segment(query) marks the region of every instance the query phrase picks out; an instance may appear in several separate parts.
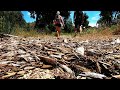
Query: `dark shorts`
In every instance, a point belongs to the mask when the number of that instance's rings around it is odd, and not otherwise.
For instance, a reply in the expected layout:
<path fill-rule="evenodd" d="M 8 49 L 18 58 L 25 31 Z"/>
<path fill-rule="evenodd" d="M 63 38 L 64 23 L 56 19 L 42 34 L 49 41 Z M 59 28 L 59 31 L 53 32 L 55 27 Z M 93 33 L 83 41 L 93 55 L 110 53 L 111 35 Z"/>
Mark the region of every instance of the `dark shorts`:
<path fill-rule="evenodd" d="M 61 24 L 55 24 L 55 26 L 61 27 Z"/>

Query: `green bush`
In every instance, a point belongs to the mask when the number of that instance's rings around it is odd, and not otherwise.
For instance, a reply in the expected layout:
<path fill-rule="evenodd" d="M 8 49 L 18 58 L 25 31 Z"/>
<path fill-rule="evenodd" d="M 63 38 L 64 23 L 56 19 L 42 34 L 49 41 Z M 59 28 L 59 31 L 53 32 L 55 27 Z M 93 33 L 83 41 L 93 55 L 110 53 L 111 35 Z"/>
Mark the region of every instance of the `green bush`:
<path fill-rule="evenodd" d="M 50 24 L 49 23 L 48 28 L 51 32 L 55 32 L 55 28 L 54 24 Z"/>
<path fill-rule="evenodd" d="M 63 30 L 63 32 L 68 33 L 72 33 L 74 30 L 74 28 L 72 24 L 72 20 L 71 19 L 67 19 L 69 20 L 66 20 L 65 26 Z"/>

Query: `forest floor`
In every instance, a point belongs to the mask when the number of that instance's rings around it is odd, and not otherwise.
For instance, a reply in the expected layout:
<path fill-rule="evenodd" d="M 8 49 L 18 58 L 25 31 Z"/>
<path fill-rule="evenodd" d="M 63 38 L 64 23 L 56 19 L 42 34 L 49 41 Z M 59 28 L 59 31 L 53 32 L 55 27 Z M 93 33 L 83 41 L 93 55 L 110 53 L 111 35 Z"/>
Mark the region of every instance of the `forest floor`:
<path fill-rule="evenodd" d="M 101 79 L 111 79 L 115 78 L 119 79 L 120 77 L 120 42 L 119 35 L 113 35 L 109 34 L 109 35 L 102 34 L 80 35 L 76 35 L 78 36 L 74 37 L 71 35 L 61 35 L 61 39 L 58 39 L 54 36 L 47 35 L 36 37 L 23 37 L 4 34 L 1 34 L 0 37 L 0 78 L 3 79 L 92 79 L 96 78 Z"/>

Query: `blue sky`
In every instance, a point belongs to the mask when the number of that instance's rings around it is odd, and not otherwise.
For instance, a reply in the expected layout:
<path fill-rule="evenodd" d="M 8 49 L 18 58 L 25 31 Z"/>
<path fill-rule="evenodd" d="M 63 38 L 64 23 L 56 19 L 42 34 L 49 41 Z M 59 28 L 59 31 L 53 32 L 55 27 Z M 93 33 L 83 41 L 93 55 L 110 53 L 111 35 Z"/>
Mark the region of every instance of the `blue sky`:
<path fill-rule="evenodd" d="M 96 26 L 96 24 L 97 20 L 101 17 L 99 17 L 100 11 L 84 11 L 84 13 L 85 13 L 90 17 L 88 19 L 90 27 L 91 26 Z M 34 22 L 35 20 L 36 19 L 30 18 L 30 13 L 26 11 L 22 11 L 24 19 L 27 21 L 25 22 Z M 73 17 L 74 11 L 71 11 L 70 17 L 72 20 L 73 22 Z"/>

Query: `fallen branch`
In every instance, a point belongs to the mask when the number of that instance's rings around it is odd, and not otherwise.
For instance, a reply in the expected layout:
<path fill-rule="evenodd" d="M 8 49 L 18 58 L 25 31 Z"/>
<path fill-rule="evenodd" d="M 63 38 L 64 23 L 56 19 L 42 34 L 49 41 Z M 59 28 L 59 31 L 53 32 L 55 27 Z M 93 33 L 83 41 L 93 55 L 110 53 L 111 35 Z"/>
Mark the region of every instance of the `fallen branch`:
<path fill-rule="evenodd" d="M 96 66 L 97 72 L 101 73 L 101 68 L 98 62 L 96 62 Z"/>
<path fill-rule="evenodd" d="M 9 75 L 2 76 L 2 79 L 8 78 L 15 75 L 16 73 L 17 72 L 13 72 L 11 73 L 6 73 Z"/>
<path fill-rule="evenodd" d="M 56 47 L 53 49 L 56 49 L 61 52 L 64 53 L 68 53 L 70 52 L 61 47 Z"/>
<path fill-rule="evenodd" d="M 90 70 L 82 66 L 76 65 L 71 64 L 70 67 L 74 69 L 75 71 L 79 73 L 82 72 L 90 72 Z"/>
<path fill-rule="evenodd" d="M 67 72 L 71 74 L 74 74 L 72 70 L 68 67 L 65 65 L 59 64 L 59 66 L 65 70 Z"/>
<path fill-rule="evenodd" d="M 82 72 L 84 73 L 78 75 L 82 76 L 89 77 L 101 79 L 107 78 L 105 75 L 97 73 L 91 72 Z"/>
<path fill-rule="evenodd" d="M 50 55 L 51 57 L 61 59 L 62 57 L 62 55 Z"/>
<path fill-rule="evenodd" d="M 40 61 L 40 59 L 36 54 L 31 52 L 31 53 L 34 57 L 36 60 L 36 61 Z"/>
<path fill-rule="evenodd" d="M 120 75 L 115 75 L 111 77 L 114 77 L 112 78 L 120 79 Z"/>
<path fill-rule="evenodd" d="M 88 50 L 85 51 L 87 56 L 96 56 L 101 57 L 103 55 L 100 53 L 96 52 L 93 50 L 89 50 L 87 51 Z"/>
<path fill-rule="evenodd" d="M 58 63 L 56 59 L 49 58 L 44 56 L 38 56 L 41 60 L 47 62 L 49 64 L 53 65 L 57 65 Z"/>
<path fill-rule="evenodd" d="M 106 65 L 110 67 L 111 65 L 107 63 L 101 61 L 97 61 L 100 63 Z"/>

